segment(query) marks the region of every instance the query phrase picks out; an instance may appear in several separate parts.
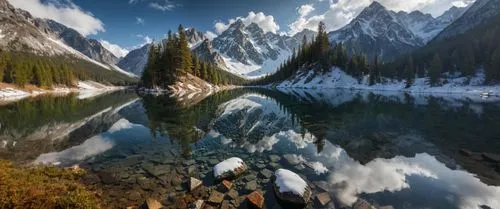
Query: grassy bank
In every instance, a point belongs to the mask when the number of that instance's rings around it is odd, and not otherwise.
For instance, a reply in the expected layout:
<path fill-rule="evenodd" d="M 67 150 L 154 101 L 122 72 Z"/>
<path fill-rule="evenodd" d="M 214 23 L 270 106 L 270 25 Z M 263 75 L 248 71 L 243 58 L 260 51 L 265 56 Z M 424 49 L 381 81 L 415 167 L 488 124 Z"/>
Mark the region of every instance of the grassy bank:
<path fill-rule="evenodd" d="M 54 208 L 63 209 L 70 208 L 75 209 L 102 208 L 95 192 L 91 191 L 78 181 L 86 172 L 85 170 L 77 168 L 71 169 L 65 169 L 51 166 L 37 167 L 19 167 L 7 161 L 0 160 L 0 208 L 14 209 L 29 208 L 42 208 L 47 209 Z"/>

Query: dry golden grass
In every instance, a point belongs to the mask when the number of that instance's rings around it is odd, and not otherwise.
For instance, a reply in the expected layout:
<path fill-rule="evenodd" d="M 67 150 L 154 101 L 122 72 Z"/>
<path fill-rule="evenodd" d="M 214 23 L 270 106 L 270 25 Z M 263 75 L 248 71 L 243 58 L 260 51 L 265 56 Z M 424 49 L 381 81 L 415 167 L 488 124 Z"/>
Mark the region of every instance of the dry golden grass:
<path fill-rule="evenodd" d="M 65 169 L 49 166 L 29 168 L 20 168 L 7 161 L 0 160 L 0 208 L 11 209 L 48 209 L 52 208 L 59 209 L 82 209 L 101 208 L 99 201 L 95 193 L 89 190 L 78 181 L 86 172 L 81 169 Z"/>

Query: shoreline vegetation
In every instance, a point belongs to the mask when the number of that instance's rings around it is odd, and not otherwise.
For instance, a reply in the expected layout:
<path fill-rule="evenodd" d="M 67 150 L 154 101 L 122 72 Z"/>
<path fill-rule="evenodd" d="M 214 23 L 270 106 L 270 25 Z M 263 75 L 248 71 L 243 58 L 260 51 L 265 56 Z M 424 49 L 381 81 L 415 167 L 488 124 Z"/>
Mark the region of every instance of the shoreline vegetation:
<path fill-rule="evenodd" d="M 76 166 L 68 168 L 63 168 L 52 166 L 46 166 L 24 167 L 17 165 L 5 160 L 0 160 L 0 208 L 11 208 L 15 209 L 28 208 L 52 208 L 71 209 L 103 208 L 97 191 L 94 191 L 80 182 L 81 178 L 87 174 L 87 171 Z"/>

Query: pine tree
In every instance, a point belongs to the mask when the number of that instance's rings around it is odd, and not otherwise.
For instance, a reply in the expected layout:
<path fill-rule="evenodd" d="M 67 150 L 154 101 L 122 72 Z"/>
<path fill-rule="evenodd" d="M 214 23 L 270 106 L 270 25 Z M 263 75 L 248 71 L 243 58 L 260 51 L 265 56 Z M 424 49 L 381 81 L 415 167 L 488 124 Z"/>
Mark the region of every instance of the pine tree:
<path fill-rule="evenodd" d="M 413 59 L 410 55 L 410 57 L 408 57 L 406 66 L 405 67 L 404 71 L 406 82 L 406 88 L 409 88 L 413 84 L 415 75 L 415 69 L 413 61 Z"/>
<path fill-rule="evenodd" d="M 179 34 L 178 51 L 180 58 L 180 66 L 179 68 L 184 72 L 191 73 L 192 65 L 192 61 L 190 49 L 189 50 L 188 44 L 187 37 L 184 29 L 182 25 L 179 25 L 178 32 Z"/>
<path fill-rule="evenodd" d="M 491 83 L 494 81 L 500 81 L 500 46 L 498 46 L 492 53 L 489 59 L 488 58 L 488 62 L 485 67 L 486 67 L 485 71 L 486 75 L 486 81 L 487 83 Z"/>
<path fill-rule="evenodd" d="M 442 62 L 440 58 L 439 54 L 436 53 L 433 58 L 430 65 L 429 74 L 430 78 L 430 82 L 432 86 L 436 86 L 439 82 L 440 77 L 442 69 Z"/>

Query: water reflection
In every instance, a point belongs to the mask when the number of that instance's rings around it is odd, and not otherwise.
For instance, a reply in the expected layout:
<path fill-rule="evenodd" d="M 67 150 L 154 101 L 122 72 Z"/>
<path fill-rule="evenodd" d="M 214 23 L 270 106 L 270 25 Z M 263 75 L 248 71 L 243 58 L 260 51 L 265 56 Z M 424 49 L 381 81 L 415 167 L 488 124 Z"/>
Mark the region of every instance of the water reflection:
<path fill-rule="evenodd" d="M 269 180 L 258 173 L 264 169 L 274 170 L 283 167 L 303 175 L 313 187 L 313 193 L 328 191 L 337 207 L 351 205 L 362 198 L 375 206 L 391 205 L 397 208 L 477 208 L 482 205 L 500 209 L 500 179 L 498 163 L 494 158 L 500 149 L 500 102 L 495 98 L 487 100 L 472 96 L 464 97 L 453 95 L 411 95 L 393 92 L 325 91 L 247 89 L 219 92 L 206 98 L 197 97 L 192 101 L 184 97 L 181 102 L 175 97 L 146 95 L 139 99 L 133 94 L 119 93 L 82 101 L 85 105 L 73 97 L 43 100 L 24 101 L 8 106 L 0 107 L 0 120 L 15 119 L 21 122 L 2 127 L 1 157 L 14 154 L 35 163 L 71 164 L 80 163 L 87 166 L 96 176 L 92 183 L 108 189 L 105 197 L 120 201 L 119 205 L 128 205 L 146 196 L 191 195 L 181 183 L 189 176 L 199 177 L 208 186 L 213 186 L 212 165 L 226 158 L 236 156 L 246 161 L 250 168 L 248 175 L 257 175 L 256 188 L 269 191 Z M 249 177 L 245 176 L 235 182 L 239 195 L 249 193 Z M 270 191 L 266 196 L 266 208 L 281 208 Z M 28 146 L 43 147 L 34 153 Z M 33 123 L 23 127 L 24 123 Z M 320 207 L 316 204 L 309 207 Z"/>

